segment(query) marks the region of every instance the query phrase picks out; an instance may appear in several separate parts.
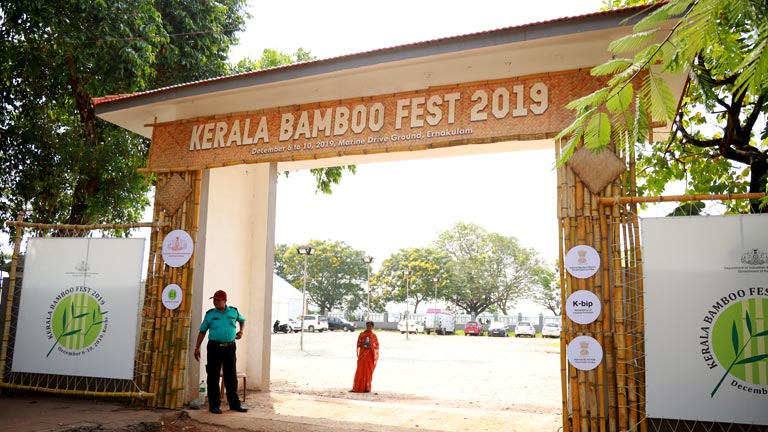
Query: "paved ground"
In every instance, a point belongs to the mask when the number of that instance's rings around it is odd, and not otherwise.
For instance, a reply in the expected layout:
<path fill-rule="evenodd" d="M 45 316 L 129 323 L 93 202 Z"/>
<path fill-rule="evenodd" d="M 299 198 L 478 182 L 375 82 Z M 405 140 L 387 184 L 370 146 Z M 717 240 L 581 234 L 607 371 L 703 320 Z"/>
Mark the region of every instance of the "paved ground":
<path fill-rule="evenodd" d="M 406 335 L 380 331 L 381 359 L 374 376 L 373 392 L 368 394 L 348 393 L 354 372 L 354 353 L 355 333 L 304 334 L 304 350 L 299 350 L 299 334 L 273 334 L 272 391 L 267 393 L 249 392 L 246 404 L 250 409 L 248 413 L 225 412 L 221 415 L 213 415 L 204 410 L 138 410 L 116 404 L 42 397 L 20 399 L 0 397 L 0 422 L 4 429 L 17 432 L 32 431 L 96 430 L 147 431 L 157 430 L 190 432 L 224 430 L 265 431 L 364 431 L 377 432 L 434 431 L 557 431 L 562 424 L 561 415 L 559 340 L 420 335 Z"/>

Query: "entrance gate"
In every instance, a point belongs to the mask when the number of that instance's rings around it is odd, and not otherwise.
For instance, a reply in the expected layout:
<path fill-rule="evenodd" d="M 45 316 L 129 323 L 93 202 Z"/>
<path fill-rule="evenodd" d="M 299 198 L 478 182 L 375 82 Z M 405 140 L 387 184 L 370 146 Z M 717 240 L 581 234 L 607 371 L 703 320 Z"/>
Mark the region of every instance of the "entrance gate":
<path fill-rule="evenodd" d="M 426 157 L 559 146 L 551 139 L 574 119 L 564 104 L 599 88 L 603 82 L 589 75 L 589 69 L 608 60 L 607 43 L 629 32 L 638 9 L 609 12 L 434 41 L 199 82 L 132 95 L 101 98 L 93 101 L 99 117 L 153 139 L 146 171 L 157 174 L 154 219 L 159 227 L 152 235 L 153 246 L 173 229 L 187 230 L 195 244 L 194 260 L 176 269 L 165 265 L 159 250 L 151 250 L 141 342 L 151 356 L 136 373 L 139 388 L 154 395 L 151 405 L 178 409 L 191 399 L 201 371 L 190 352 L 207 299 L 216 289 L 227 289 L 231 301 L 249 317 L 249 337 L 241 345 L 238 369 L 247 371 L 249 387 L 264 391 L 269 390 L 269 345 L 264 343 L 270 334 L 276 183 L 279 171 Z M 644 419 L 641 270 L 635 209 L 631 205 L 603 207 L 600 200 L 633 195 L 623 185 L 632 184 L 631 155 L 578 152 L 568 165 L 558 170 L 558 215 L 560 259 L 575 245 L 587 245 L 595 249 L 605 264 L 593 278 L 574 279 L 562 269 L 563 301 L 575 289 L 591 291 L 602 301 L 604 314 L 588 326 L 566 322 L 561 343 L 564 430 L 628 430 Z M 579 371 L 565 361 L 565 345 L 581 334 L 595 337 L 605 352 L 604 361 L 591 371 Z M 179 284 L 187 301 L 175 310 L 164 309 L 159 303 L 164 285 Z M 684 77 L 671 77 L 670 88 L 681 90 Z"/>

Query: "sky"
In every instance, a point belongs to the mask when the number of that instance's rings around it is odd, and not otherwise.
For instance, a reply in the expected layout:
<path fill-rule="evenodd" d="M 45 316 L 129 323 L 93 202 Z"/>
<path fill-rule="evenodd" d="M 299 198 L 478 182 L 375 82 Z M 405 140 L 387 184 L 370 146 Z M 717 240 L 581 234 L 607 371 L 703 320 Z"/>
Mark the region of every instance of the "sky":
<path fill-rule="evenodd" d="M 535 249 L 550 264 L 557 259 L 556 179 L 553 149 L 494 154 L 357 165 L 357 174 L 345 173 L 340 185 L 334 187 L 332 196 L 315 192 L 314 180 L 307 171 L 299 171 L 278 179 L 276 242 L 290 245 L 306 243 L 311 240 L 341 241 L 374 257 L 373 270 L 386 258 L 402 249 L 428 246 L 442 231 L 451 229 L 457 222 L 473 223 L 491 232 L 517 238 L 522 246 Z M 251 1 L 249 11 L 253 16 L 229 57 L 235 62 L 246 56 L 257 60 L 266 47 L 291 54 L 301 47 L 320 59 L 412 43 L 599 11 L 603 0 L 542 0 L 535 2 L 512 0 L 475 1 L 391 0 L 382 4 L 347 0 L 309 1 L 288 0 L 266 3 Z"/>

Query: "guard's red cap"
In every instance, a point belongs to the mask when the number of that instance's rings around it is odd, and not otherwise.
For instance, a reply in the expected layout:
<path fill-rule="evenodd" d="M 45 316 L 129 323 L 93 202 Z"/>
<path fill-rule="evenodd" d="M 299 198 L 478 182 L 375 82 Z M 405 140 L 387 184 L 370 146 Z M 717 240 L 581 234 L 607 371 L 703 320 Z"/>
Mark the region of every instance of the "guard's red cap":
<path fill-rule="evenodd" d="M 212 297 L 209 298 L 217 300 L 222 300 L 226 301 L 227 299 L 227 295 L 225 291 L 221 290 L 217 290 Z"/>

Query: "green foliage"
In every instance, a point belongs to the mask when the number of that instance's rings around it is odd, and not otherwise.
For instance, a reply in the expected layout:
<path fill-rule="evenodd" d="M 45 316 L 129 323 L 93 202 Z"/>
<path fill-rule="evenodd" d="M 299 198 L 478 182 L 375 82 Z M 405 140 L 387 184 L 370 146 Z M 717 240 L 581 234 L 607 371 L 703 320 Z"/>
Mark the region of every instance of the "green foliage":
<path fill-rule="evenodd" d="M 444 297 L 471 314 L 479 314 L 495 306 L 505 313 L 517 300 L 527 295 L 535 281 L 535 273 L 540 265 L 540 260 L 535 251 L 519 247 L 516 238 L 491 233 L 475 224 L 458 223 L 451 229 L 440 233 L 433 247 L 446 253 L 450 259 L 447 278 L 445 280 Z"/>
<path fill-rule="evenodd" d="M 354 249 L 342 242 L 335 242 L 312 240 L 308 245 L 316 250 L 312 256 L 299 255 L 295 246 L 277 245 L 275 249 L 275 269 L 277 274 L 301 291 L 304 287 L 304 269 L 305 261 L 307 266 L 306 289 L 307 302 L 317 305 L 320 309 L 320 313 L 325 314 L 330 311 L 336 309 L 356 310 L 363 304 L 366 297 L 365 287 L 367 275 L 367 268 L 362 259 L 364 253 Z"/>
<path fill-rule="evenodd" d="M 408 298 L 408 308 L 415 312 L 420 304 L 439 300 L 455 305 L 469 313 L 479 314 L 485 311 L 507 311 L 518 299 L 532 295 L 544 289 L 552 291 L 553 272 L 545 267 L 535 250 L 520 247 L 515 237 L 506 237 L 469 223 L 458 223 L 450 230 L 442 232 L 431 246 L 402 249 L 383 260 L 379 270 L 370 274 L 371 310 L 383 311 L 389 303 L 405 303 Z M 368 267 L 363 261 L 364 252 L 353 249 L 342 242 L 312 240 L 308 245 L 315 248 L 315 253 L 307 258 L 307 290 L 308 302 L 317 305 L 323 314 L 333 310 L 344 310 L 355 312 L 366 309 L 368 293 L 367 289 Z M 299 255 L 295 246 L 279 244 L 275 246 L 275 272 L 299 289 L 303 289 L 305 256 Z M 404 274 L 404 270 L 410 270 L 410 275 Z"/>
<path fill-rule="evenodd" d="M 531 299 L 542 306 L 551 311 L 557 316 L 561 315 L 562 307 L 561 282 L 559 278 L 558 263 L 553 268 L 541 266 L 534 271 L 535 277 L 535 282 L 531 294 Z"/>
<path fill-rule="evenodd" d="M 377 292 L 376 297 L 378 305 L 393 301 L 403 303 L 408 299 L 413 308 L 414 313 L 420 303 L 430 300 L 435 300 L 436 288 L 438 298 L 449 298 L 443 288 L 447 285 L 449 277 L 448 272 L 450 265 L 447 255 L 434 248 L 410 248 L 401 250 L 383 261 L 380 270 L 371 278 L 371 285 L 375 287 Z M 408 270 L 412 273 L 408 276 L 402 272 Z"/>
<path fill-rule="evenodd" d="M 91 102 L 92 97 L 128 93 L 222 75 L 226 70 L 227 54 L 244 22 L 245 0 L 200 1 L 185 3 L 166 0 L 131 0 L 116 2 L 92 2 L 0 0 L 2 43 L 0 47 L 0 159 L 4 170 L 0 176 L 0 219 L 12 220 L 20 210 L 27 213 L 26 220 L 32 222 L 78 224 L 138 222 L 148 204 L 147 194 L 152 184 L 152 177 L 138 174 L 137 169 L 145 166 L 149 141 L 96 118 Z"/>
<path fill-rule="evenodd" d="M 592 69 L 593 74 L 611 77 L 606 87 L 568 104 L 577 113 L 577 119 L 557 136 L 567 141 L 558 164 L 563 164 L 580 144 L 597 151 L 608 146 L 637 146 L 639 194 L 661 194 L 673 182 L 683 183 L 686 193 L 718 193 L 765 192 L 768 175 L 768 128 L 757 119 L 768 114 L 768 3 L 748 0 L 671 0 L 652 9 L 635 25 L 633 33 L 609 44 L 615 58 Z M 681 107 L 664 80 L 665 75 L 688 73 L 690 80 Z M 651 124 L 673 124 L 673 133 L 667 142 L 646 143 Z M 604 1 L 605 8 L 641 5 L 651 1 Z M 750 203 L 727 202 L 728 211 L 747 211 Z M 611 114 L 605 122 L 604 109 Z M 759 211 L 755 202 L 750 211 Z"/>

